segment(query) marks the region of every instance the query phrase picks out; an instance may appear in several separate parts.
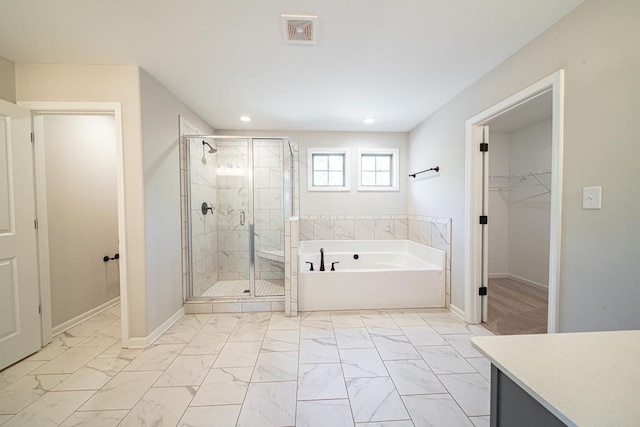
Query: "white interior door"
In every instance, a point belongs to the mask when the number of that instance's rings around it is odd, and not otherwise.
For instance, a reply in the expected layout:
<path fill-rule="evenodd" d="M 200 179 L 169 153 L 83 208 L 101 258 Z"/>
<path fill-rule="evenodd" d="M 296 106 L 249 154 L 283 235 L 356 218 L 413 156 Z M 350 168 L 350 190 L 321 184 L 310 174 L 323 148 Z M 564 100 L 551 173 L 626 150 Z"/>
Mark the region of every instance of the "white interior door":
<path fill-rule="evenodd" d="M 40 303 L 36 251 L 35 206 L 32 146 L 30 139 L 31 129 L 30 110 L 0 100 L 0 370 L 40 349 L 41 345 L 41 333 L 39 307 Z"/>

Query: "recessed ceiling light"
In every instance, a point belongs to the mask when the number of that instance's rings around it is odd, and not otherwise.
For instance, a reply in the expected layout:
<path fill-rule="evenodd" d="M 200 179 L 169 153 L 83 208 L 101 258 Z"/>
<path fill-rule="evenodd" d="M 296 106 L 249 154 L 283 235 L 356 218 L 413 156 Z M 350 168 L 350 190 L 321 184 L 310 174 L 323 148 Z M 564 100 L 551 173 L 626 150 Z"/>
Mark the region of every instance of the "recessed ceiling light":
<path fill-rule="evenodd" d="M 240 117 L 240 120 L 244 122 L 250 122 L 252 120 L 251 117 L 244 115 Z"/>
<path fill-rule="evenodd" d="M 363 120 L 364 124 L 373 124 L 375 122 L 375 118 L 371 117 L 368 117 Z"/>

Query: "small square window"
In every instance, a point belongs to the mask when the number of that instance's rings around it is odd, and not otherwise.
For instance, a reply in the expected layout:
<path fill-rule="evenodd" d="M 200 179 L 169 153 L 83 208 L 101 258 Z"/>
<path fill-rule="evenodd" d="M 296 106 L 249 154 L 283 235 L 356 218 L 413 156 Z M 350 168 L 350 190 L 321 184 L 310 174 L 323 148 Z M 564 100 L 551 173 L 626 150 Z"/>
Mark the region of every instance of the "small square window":
<path fill-rule="evenodd" d="M 398 179 L 399 149 L 359 149 L 359 191 L 399 191 Z"/>
<path fill-rule="evenodd" d="M 345 191 L 349 190 L 349 176 L 348 172 L 349 166 L 349 151 L 345 148 L 308 148 L 308 187 L 309 191 Z"/>

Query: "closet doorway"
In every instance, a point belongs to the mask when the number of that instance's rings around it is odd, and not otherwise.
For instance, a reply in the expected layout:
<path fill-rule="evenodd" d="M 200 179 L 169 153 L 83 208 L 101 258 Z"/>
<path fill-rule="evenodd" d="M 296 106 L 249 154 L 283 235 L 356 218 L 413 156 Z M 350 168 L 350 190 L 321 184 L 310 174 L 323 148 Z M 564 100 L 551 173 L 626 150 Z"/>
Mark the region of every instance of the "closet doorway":
<path fill-rule="evenodd" d="M 465 287 L 465 320 L 470 323 L 489 322 L 490 302 L 493 283 L 499 296 L 500 282 L 492 279 L 510 279 L 503 284 L 506 288 L 517 282 L 510 290 L 516 295 L 524 293 L 514 289 L 521 285 L 544 291 L 547 284 L 546 329 L 528 332 L 559 332 L 559 301 L 561 247 L 564 96 L 564 70 L 558 71 L 466 120 Z M 531 246 L 517 256 L 508 243 L 520 236 L 519 245 Z M 536 133 L 540 134 L 544 131 L 550 136 L 544 146 L 532 142 Z M 518 142 L 510 144 L 507 136 L 497 136 L 497 145 L 490 141 L 492 123 L 494 135 L 513 134 Z M 544 296 L 535 303 L 530 303 L 530 311 L 544 311 Z M 523 117 L 518 125 L 505 126 L 510 115 Z M 506 327 L 500 333 L 525 333 L 525 330 L 510 330 Z M 539 117 L 525 120 L 534 110 L 539 110 Z M 530 250 L 545 245 L 549 250 L 534 251 Z M 510 313 L 518 312 L 514 303 L 511 303 Z M 501 124 L 500 117 L 506 120 L 500 133 Z M 548 116 L 549 99 L 551 104 L 551 117 Z M 539 228 L 526 228 L 535 223 Z M 515 319 L 505 323 L 516 324 Z"/>
<path fill-rule="evenodd" d="M 488 192 L 485 196 L 486 207 L 491 218 L 486 228 L 488 267 L 488 300 L 485 327 L 498 335 L 547 333 L 549 270 L 551 182 L 552 97 L 549 91 L 517 107 L 487 123 L 490 148 L 488 159 Z"/>

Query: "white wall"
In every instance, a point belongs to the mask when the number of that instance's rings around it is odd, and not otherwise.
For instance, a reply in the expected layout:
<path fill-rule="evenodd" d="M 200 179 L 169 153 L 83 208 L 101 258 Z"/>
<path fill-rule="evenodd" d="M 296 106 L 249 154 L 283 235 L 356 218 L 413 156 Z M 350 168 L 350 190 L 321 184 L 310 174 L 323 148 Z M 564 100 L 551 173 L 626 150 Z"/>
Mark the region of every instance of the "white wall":
<path fill-rule="evenodd" d="M 545 191 L 544 187 L 533 178 L 529 177 L 509 193 L 508 238 L 509 274 L 548 287 L 549 270 L 550 194 L 532 197 Z M 551 171 L 551 120 L 547 120 L 509 134 L 509 170 L 511 175 L 522 175 L 529 172 Z M 550 173 L 537 177 L 550 188 Z"/>
<path fill-rule="evenodd" d="M 253 131 L 249 133 L 245 131 L 221 130 L 217 134 L 226 135 L 237 135 L 288 136 L 290 140 L 299 144 L 300 162 L 300 215 L 337 214 L 407 214 L 407 199 L 408 189 L 412 184 L 408 177 L 408 171 L 407 166 L 409 153 L 407 149 L 408 134 L 399 132 L 378 133 L 368 132 L 327 132 L 323 131 L 313 132 L 289 131 Z M 307 151 L 308 147 L 351 147 L 351 191 L 333 192 L 309 192 L 307 184 Z M 398 148 L 400 153 L 399 164 L 399 191 L 393 192 L 388 191 L 380 192 L 357 192 L 357 186 L 358 148 Z M 425 161 L 419 161 L 415 167 L 419 170 L 427 168 Z"/>
<path fill-rule="evenodd" d="M 14 63 L 5 58 L 0 55 L 0 99 L 10 102 L 15 103 L 16 99 L 15 82 L 15 67 Z"/>
<path fill-rule="evenodd" d="M 488 225 L 488 245 L 489 257 L 488 261 L 489 277 L 493 276 L 504 277 L 509 274 L 509 206 L 506 200 L 507 192 L 504 196 L 494 189 L 501 187 L 508 187 L 510 180 L 503 178 L 491 178 L 491 175 L 509 175 L 509 135 L 504 133 L 490 133 L 489 170 L 488 214 L 490 218 Z"/>
<path fill-rule="evenodd" d="M 637 161 L 640 157 L 640 146 L 637 142 L 637 118 L 640 114 L 640 17 L 640 3 L 634 0 L 602 1 L 590 0 L 467 89 L 410 133 L 410 169 L 427 159 L 442 164 L 441 179 L 425 181 L 411 187 L 409 197 L 409 213 L 453 218 L 452 300 L 456 306 L 464 308 L 464 233 L 465 121 L 507 97 L 560 69 L 565 69 L 564 181 L 563 186 L 562 249 L 559 291 L 559 331 L 573 331 L 639 328 L 640 278 L 640 228 L 637 224 L 637 214 L 640 210 L 640 198 L 631 196 L 637 194 Z M 582 186 L 603 186 L 603 210 L 581 210 Z"/>
<path fill-rule="evenodd" d="M 118 252 L 118 224 L 116 174 L 116 148 L 115 123 L 113 115 L 43 115 L 43 140 L 45 152 L 47 208 L 52 322 L 53 328 L 117 297 L 120 291 L 118 262 L 113 261 L 105 263 L 102 259 L 105 255 L 112 257 Z"/>
<path fill-rule="evenodd" d="M 146 266 L 147 288 L 146 296 L 147 314 L 147 333 L 153 331 L 182 307 L 183 300 L 182 289 L 181 224 L 179 151 L 179 114 L 207 133 L 213 133 L 213 129 L 183 104 L 172 94 L 144 70 L 140 70 L 141 121 L 142 125 L 142 140 L 144 159 L 144 187 Z"/>

